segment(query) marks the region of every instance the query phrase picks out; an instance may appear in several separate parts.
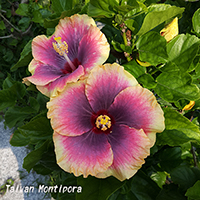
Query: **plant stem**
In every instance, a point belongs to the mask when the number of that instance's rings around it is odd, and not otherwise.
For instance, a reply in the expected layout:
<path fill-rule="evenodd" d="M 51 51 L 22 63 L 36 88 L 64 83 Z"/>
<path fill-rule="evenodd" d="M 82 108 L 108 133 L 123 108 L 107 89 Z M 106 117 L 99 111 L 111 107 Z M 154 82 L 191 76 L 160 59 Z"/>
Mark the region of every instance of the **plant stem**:
<path fill-rule="evenodd" d="M 20 33 L 21 33 L 21 30 L 20 30 L 16 27 L 8 20 L 1 14 L 1 13 L 0 11 L 0 16 L 12 27 L 17 31 Z"/>
<path fill-rule="evenodd" d="M 0 37 L 0 39 L 4 39 L 13 37 L 13 35 L 11 34 L 7 36 L 4 36 Z"/>
<path fill-rule="evenodd" d="M 127 37 L 126 36 L 126 32 L 124 31 L 122 31 L 122 35 L 125 46 L 128 46 Z M 129 53 L 126 53 L 125 57 L 126 57 L 128 62 L 131 61 L 131 58 Z"/>
<path fill-rule="evenodd" d="M 198 167 L 196 155 L 195 151 L 195 147 L 191 144 L 191 150 L 193 157 L 194 163 L 194 167 Z"/>

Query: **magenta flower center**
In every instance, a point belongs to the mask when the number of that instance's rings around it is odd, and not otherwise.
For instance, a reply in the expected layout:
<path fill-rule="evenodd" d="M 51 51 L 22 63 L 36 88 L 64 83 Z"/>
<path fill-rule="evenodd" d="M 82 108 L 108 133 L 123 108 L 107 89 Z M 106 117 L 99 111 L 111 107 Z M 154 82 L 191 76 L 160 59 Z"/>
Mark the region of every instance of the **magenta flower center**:
<path fill-rule="evenodd" d="M 98 116 L 95 123 L 97 128 L 102 129 L 100 130 L 105 131 L 111 127 L 111 118 L 106 115 L 102 115 Z"/>

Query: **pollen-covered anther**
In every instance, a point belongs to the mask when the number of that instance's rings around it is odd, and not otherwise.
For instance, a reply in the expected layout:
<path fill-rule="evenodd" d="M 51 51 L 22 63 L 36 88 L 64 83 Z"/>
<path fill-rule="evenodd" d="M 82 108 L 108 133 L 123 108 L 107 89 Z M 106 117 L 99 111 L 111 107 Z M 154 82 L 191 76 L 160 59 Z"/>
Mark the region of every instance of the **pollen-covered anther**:
<path fill-rule="evenodd" d="M 97 128 L 102 129 L 100 130 L 105 131 L 111 127 L 111 118 L 106 115 L 102 115 L 98 116 L 95 123 Z"/>
<path fill-rule="evenodd" d="M 68 53 L 68 43 L 67 45 L 66 41 L 61 42 L 63 41 L 61 41 L 61 37 L 55 37 L 54 40 L 57 41 L 52 43 L 53 45 L 54 50 L 62 56 L 63 56 L 63 55 Z"/>

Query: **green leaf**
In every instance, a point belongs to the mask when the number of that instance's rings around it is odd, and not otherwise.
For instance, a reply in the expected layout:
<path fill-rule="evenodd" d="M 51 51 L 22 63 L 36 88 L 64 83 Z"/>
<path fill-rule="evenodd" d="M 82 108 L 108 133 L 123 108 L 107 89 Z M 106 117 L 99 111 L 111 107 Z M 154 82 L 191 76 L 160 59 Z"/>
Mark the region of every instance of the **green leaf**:
<path fill-rule="evenodd" d="M 36 119 L 29 122 L 25 125 L 18 128 L 19 131 L 25 136 L 29 138 L 30 138 L 30 143 L 35 144 L 39 141 L 49 139 L 49 138 L 51 139 L 53 131 L 52 130 L 49 120 L 45 117 L 38 117 L 40 118 L 36 118 Z"/>
<path fill-rule="evenodd" d="M 16 11 L 15 10 L 16 14 L 23 16 L 28 16 L 29 10 L 29 5 L 24 3 L 23 4 L 19 4 L 19 6 L 17 10 Z"/>
<path fill-rule="evenodd" d="M 24 119 L 32 117 L 31 116 L 31 114 L 36 112 L 33 108 L 26 106 L 28 107 L 12 107 L 7 110 L 5 114 L 5 119 L 6 125 L 10 128 L 14 127 L 17 123 L 22 122 L 23 122 Z"/>
<path fill-rule="evenodd" d="M 14 71 L 21 67 L 27 66 L 30 62 L 32 58 L 32 40 L 30 40 L 26 45 L 21 53 L 20 59 L 19 60 L 11 69 L 11 71 Z"/>
<path fill-rule="evenodd" d="M 153 11 L 147 14 L 145 18 L 141 28 L 137 34 L 138 35 L 142 35 L 151 30 L 157 26 L 170 19 L 184 12 L 184 8 L 180 8 L 175 6 L 170 6 L 172 7 L 168 7 L 164 10 L 158 11 Z"/>
<path fill-rule="evenodd" d="M 157 77 L 156 82 L 157 80 L 157 85 L 155 89 L 155 92 L 162 98 L 167 101 L 172 102 L 178 101 L 180 99 L 194 100 L 194 101 L 200 98 L 200 92 L 198 87 L 194 84 L 192 84 L 192 80 L 191 76 L 187 73 L 182 72 L 175 72 L 171 73 L 163 72 Z"/>
<path fill-rule="evenodd" d="M 1 19 L 0 24 L 0 30 L 4 30 L 6 28 L 4 23 Z"/>
<path fill-rule="evenodd" d="M 132 179 L 132 183 L 131 190 L 132 194 L 134 194 L 136 200 L 155 200 L 155 198 L 159 192 L 160 190 L 160 189 L 156 183 L 148 176 L 141 171 L 139 171 Z M 144 193 L 144 189 L 145 187 L 145 191 Z"/>
<path fill-rule="evenodd" d="M 29 139 L 29 138 L 23 135 L 17 130 L 16 130 L 11 138 L 10 143 L 12 146 L 24 146 L 28 145 L 30 140 Z"/>
<path fill-rule="evenodd" d="M 140 37 L 139 38 L 136 43 L 136 46 L 139 53 L 139 59 L 142 61 L 148 62 L 153 65 L 157 65 L 161 63 L 165 63 L 166 62 L 168 57 L 166 49 L 166 41 L 164 37 L 163 37 L 158 33 L 152 31 L 145 34 Z"/>
<path fill-rule="evenodd" d="M 146 68 L 142 66 L 139 65 L 136 61 L 137 60 L 133 60 L 125 64 L 123 64 L 123 65 L 125 69 L 126 70 L 133 75 L 136 79 L 142 75 L 146 72 Z"/>
<path fill-rule="evenodd" d="M 200 180 L 198 180 L 192 187 L 188 189 L 185 195 L 186 196 L 192 199 L 196 200 L 200 200 Z"/>
<path fill-rule="evenodd" d="M 77 194 L 77 200 L 87 200 L 85 199 L 94 200 L 106 200 L 110 195 L 124 184 L 125 183 L 121 182 L 115 178 L 114 177 L 110 177 L 105 179 L 100 179 L 90 176 L 88 178 L 78 177 L 77 180 L 77 184 L 82 186 L 83 190 L 83 192 L 79 194 Z"/>
<path fill-rule="evenodd" d="M 192 168 L 191 168 L 187 166 L 182 166 L 175 168 L 171 173 L 171 178 L 174 183 L 179 184 L 182 189 L 185 190 L 186 190 L 194 185 L 196 181 L 200 180 L 200 171 L 199 169 L 194 167 Z"/>
<path fill-rule="evenodd" d="M 200 7 L 194 14 L 192 18 L 192 22 L 194 30 L 196 33 L 200 33 L 200 22 L 199 24 L 200 20 Z"/>
<path fill-rule="evenodd" d="M 16 82 L 15 84 L 10 87 L 11 88 L 5 89 L 0 91 L 0 110 L 2 110 L 8 107 L 10 107 L 14 105 L 15 105 L 15 104 L 17 100 L 22 98 L 25 95 L 26 89 L 24 85 L 25 84 L 19 83 L 21 82 Z"/>
<path fill-rule="evenodd" d="M 200 132 L 198 127 L 185 117 L 176 111 L 171 109 L 172 108 L 164 108 L 165 125 L 165 129 L 162 133 L 158 133 L 157 135 L 157 139 L 156 144 L 159 145 L 166 145 L 166 144 L 170 146 L 178 146 L 187 142 L 192 141 L 200 143 Z"/>
<path fill-rule="evenodd" d="M 114 8 L 114 6 L 118 6 L 119 5 L 117 1 L 118 0 L 90 0 L 90 2 L 88 8 L 88 15 L 94 17 L 101 17 L 112 18 L 115 14 L 115 13 L 112 8 Z"/>
<path fill-rule="evenodd" d="M 49 175 L 52 171 L 52 170 L 46 167 L 41 164 L 36 164 L 33 168 L 34 171 L 39 174 L 45 175 Z"/>
<path fill-rule="evenodd" d="M 32 21 L 36 23 L 43 23 L 44 21 L 43 17 L 39 10 L 36 10 L 33 12 L 33 16 Z"/>
<path fill-rule="evenodd" d="M 181 156 L 182 152 L 180 147 L 172 147 L 174 148 L 170 148 L 164 149 L 162 152 L 161 151 L 159 155 L 160 165 L 162 169 L 163 170 L 170 173 L 174 168 L 179 166 L 180 165 L 182 161 Z"/>
<path fill-rule="evenodd" d="M 142 84 L 143 86 L 144 87 L 150 89 L 151 89 L 155 88 L 157 84 L 154 79 L 150 74 L 144 73 L 146 74 L 143 74 L 137 78 L 138 82 Z"/>
<path fill-rule="evenodd" d="M 167 174 L 164 172 L 159 172 L 159 171 L 155 173 L 152 173 L 150 177 L 151 177 L 152 180 L 156 182 L 159 187 L 162 188 L 162 187 L 165 183 Z"/>
<path fill-rule="evenodd" d="M 62 13 L 64 11 L 71 10 L 78 2 L 79 4 L 79 0 L 69 0 L 65 1 L 61 0 L 52 0 L 52 10 L 53 10 L 57 13 Z"/>
<path fill-rule="evenodd" d="M 8 89 L 16 83 L 16 80 L 15 82 L 9 73 L 8 75 L 4 81 L 2 87 L 3 85 L 3 90 L 6 89 Z"/>
<path fill-rule="evenodd" d="M 29 99 L 30 107 L 33 109 L 35 109 L 33 110 L 37 113 L 39 110 L 40 109 L 40 105 L 36 99 L 32 97 L 29 97 Z"/>
<path fill-rule="evenodd" d="M 31 152 L 24 158 L 23 167 L 24 168 L 29 172 L 42 157 L 42 156 L 45 152 L 46 150 L 47 152 L 49 142 L 47 139 L 40 147 L 36 149 Z"/>
<path fill-rule="evenodd" d="M 120 43 L 113 40 L 112 40 L 111 44 L 113 45 L 114 49 L 118 52 L 123 52 L 122 47 L 121 49 Z"/>
<path fill-rule="evenodd" d="M 187 199 L 184 195 L 180 190 L 177 185 L 176 185 L 172 183 L 168 185 L 164 185 L 163 188 L 156 198 L 156 200 L 187 200 Z"/>
<path fill-rule="evenodd" d="M 181 71 L 187 71 L 189 68 L 193 60 L 197 54 L 198 53 L 200 41 L 196 36 L 188 34 L 184 35 L 185 34 L 181 34 L 176 37 L 167 44 L 167 52 L 169 57 L 168 60 L 169 64 L 166 65 L 163 69 L 163 70 L 168 72 L 177 71 L 177 68 L 174 68 L 174 66 L 170 65 L 170 62 L 174 63 L 178 68 Z"/>
<path fill-rule="evenodd" d="M 111 41 L 117 42 L 116 41 L 120 43 L 123 43 L 123 39 L 121 35 L 121 32 L 117 29 L 112 26 L 108 25 L 105 25 L 101 30 L 106 36 L 108 40 L 111 44 Z"/>

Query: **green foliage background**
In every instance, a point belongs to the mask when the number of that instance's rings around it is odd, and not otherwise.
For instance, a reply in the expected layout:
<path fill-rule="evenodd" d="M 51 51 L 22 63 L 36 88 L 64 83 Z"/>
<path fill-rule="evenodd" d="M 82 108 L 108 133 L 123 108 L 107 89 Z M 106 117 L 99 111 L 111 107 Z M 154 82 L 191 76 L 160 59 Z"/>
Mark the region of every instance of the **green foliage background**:
<path fill-rule="evenodd" d="M 15 131 L 10 142 L 14 146 L 27 146 L 32 150 L 24 159 L 23 166 L 28 172 L 32 169 L 38 173 L 50 176 L 50 185 L 77 185 L 83 188 L 82 193 L 51 193 L 55 199 L 80 200 L 181 200 L 200 200 L 200 132 L 199 128 L 200 118 L 200 26 L 200 2 L 192 0 L 187 1 L 181 0 L 174 1 L 138 0 L 38 0 L 21 3 L 16 0 L 0 0 L 0 109 L 6 125 L 10 128 L 15 127 Z M 151 90 L 164 110 L 166 129 L 161 133 L 157 134 L 157 140 L 151 151 L 151 155 L 147 158 L 145 163 L 135 176 L 128 180 L 121 182 L 113 177 L 99 179 L 90 176 L 86 179 L 74 176 L 63 171 L 56 163 L 52 138 L 53 131 L 49 121 L 46 116 L 47 111 L 46 104 L 49 99 L 37 91 L 34 85 L 26 86 L 22 83 L 22 78 L 31 74 L 26 69 L 32 58 L 31 47 L 31 41 L 35 36 L 43 34 L 50 36 L 53 32 L 60 19 L 77 13 L 87 14 L 97 21 L 106 24 L 101 31 L 106 35 L 111 47 L 110 56 L 106 62 L 112 63 L 117 61 L 138 80 L 141 85 Z M 167 43 L 159 33 L 162 28 L 175 17 L 179 17 L 179 35 Z M 182 111 L 183 107 L 190 101 L 195 101 L 195 105 L 190 111 Z M 141 66 L 136 62 L 136 58 L 151 64 L 148 68 Z M 127 41 L 127 30 L 132 35 L 128 45 Z"/>

